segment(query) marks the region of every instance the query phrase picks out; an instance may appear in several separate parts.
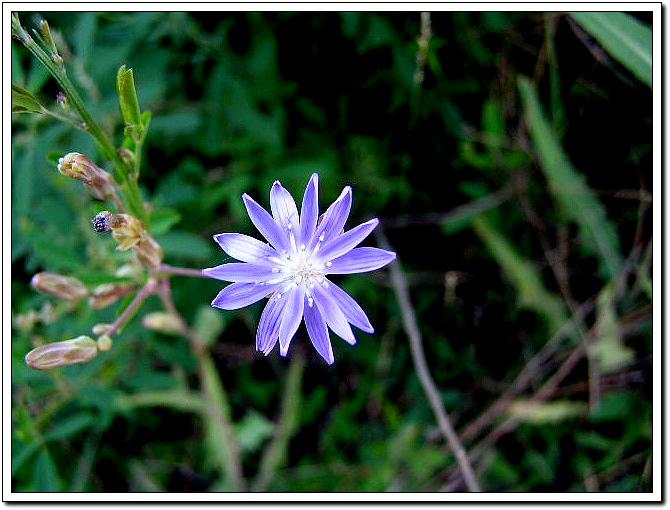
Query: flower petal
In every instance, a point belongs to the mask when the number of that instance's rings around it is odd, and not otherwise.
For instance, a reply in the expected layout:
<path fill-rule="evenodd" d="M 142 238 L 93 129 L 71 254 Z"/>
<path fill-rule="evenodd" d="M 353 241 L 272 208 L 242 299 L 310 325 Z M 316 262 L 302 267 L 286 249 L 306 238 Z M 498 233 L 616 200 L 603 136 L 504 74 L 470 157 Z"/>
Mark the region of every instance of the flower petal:
<path fill-rule="evenodd" d="M 344 274 L 359 273 L 371 271 L 378 269 L 388 264 L 396 258 L 396 253 L 372 247 L 358 247 L 334 259 L 327 264 L 327 272 L 330 274 Z"/>
<path fill-rule="evenodd" d="M 297 208 L 294 200 L 288 191 L 282 187 L 279 181 L 275 181 L 270 192 L 270 202 L 272 214 L 276 222 L 284 232 L 288 234 L 289 230 L 293 231 L 295 236 L 300 236 L 299 225 L 299 218 Z M 298 238 L 295 242 L 299 242 Z"/>
<path fill-rule="evenodd" d="M 278 256 L 276 250 L 267 244 L 244 234 L 232 233 L 222 233 L 214 236 L 214 239 L 225 252 L 232 257 L 243 262 L 272 264 L 266 259 Z"/>
<path fill-rule="evenodd" d="M 310 244 L 315 231 L 318 218 L 318 174 L 314 173 L 311 177 L 307 185 L 303 199 L 300 216 L 300 220 L 301 242 L 306 245 Z"/>
<path fill-rule="evenodd" d="M 333 332 L 352 345 L 356 343 L 353 333 L 345 316 L 336 303 L 330 291 L 330 283 L 325 280 L 323 284 L 317 284 L 310 288 L 314 301 L 326 322 Z"/>
<path fill-rule="evenodd" d="M 272 266 L 247 263 L 227 263 L 215 267 L 203 269 L 203 274 L 214 279 L 233 282 L 256 282 L 260 283 L 277 278 L 277 273 Z"/>
<path fill-rule="evenodd" d="M 323 235 L 323 242 L 328 242 L 329 239 L 337 237 L 341 232 L 348 217 L 351 208 L 352 196 L 351 187 L 346 186 L 338 198 L 326 211 L 321 222 L 317 228 L 314 237 L 311 242 L 310 248 L 314 248 L 320 237 Z"/>
<path fill-rule="evenodd" d="M 277 290 L 279 284 L 263 285 L 252 283 L 232 283 L 219 292 L 211 304 L 212 306 L 226 310 L 232 310 L 242 308 L 256 302 L 269 294 Z"/>
<path fill-rule="evenodd" d="M 328 291 L 329 290 L 331 296 L 344 315 L 347 321 L 362 330 L 368 333 L 374 333 L 374 329 L 365 313 L 355 300 L 348 295 L 345 291 L 326 279 L 329 283 Z"/>
<path fill-rule="evenodd" d="M 346 253 L 351 250 L 366 238 L 379 223 L 378 219 L 374 218 L 350 230 L 326 243 L 316 255 L 321 261 L 330 261 Z"/>
<path fill-rule="evenodd" d="M 334 357 L 330 340 L 326 323 L 321 313 L 313 303 L 310 307 L 307 296 L 305 297 L 304 310 L 304 317 L 305 323 L 311 342 L 321 357 L 329 364 L 334 363 Z"/>
<path fill-rule="evenodd" d="M 281 324 L 279 333 L 280 351 L 280 356 L 286 356 L 291 340 L 295 334 L 302 320 L 304 303 L 305 289 L 304 285 L 299 285 L 292 288 L 280 297 L 287 301 Z"/>
<path fill-rule="evenodd" d="M 282 317 L 287 300 L 278 298 L 276 294 L 270 298 L 261 315 L 257 331 L 256 340 L 256 349 L 266 355 L 270 353 L 274 347 L 279 337 L 279 331 Z"/>
<path fill-rule="evenodd" d="M 288 245 L 288 237 L 280 228 L 269 213 L 249 196 L 245 192 L 242 196 L 246 209 L 252 222 L 263 236 L 268 240 L 277 251 L 287 249 Z"/>

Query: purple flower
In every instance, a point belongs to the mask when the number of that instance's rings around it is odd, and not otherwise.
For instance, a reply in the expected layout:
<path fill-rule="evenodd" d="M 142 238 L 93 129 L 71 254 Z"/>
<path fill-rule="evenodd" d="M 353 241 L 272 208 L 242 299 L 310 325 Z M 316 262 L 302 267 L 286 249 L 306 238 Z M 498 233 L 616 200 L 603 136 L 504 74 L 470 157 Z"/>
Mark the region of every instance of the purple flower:
<path fill-rule="evenodd" d="M 360 306 L 343 290 L 325 277 L 330 274 L 346 274 L 366 272 L 381 268 L 395 259 L 395 253 L 371 247 L 355 247 L 367 237 L 378 224 L 378 219 L 373 219 L 345 232 L 343 228 L 351 209 L 352 193 L 350 186 L 345 187 L 337 200 L 328 208 L 319 223 L 318 200 L 318 174 L 313 174 L 306 188 L 300 214 L 290 193 L 276 180 L 270 191 L 271 215 L 245 193 L 242 197 L 251 221 L 270 244 L 264 243 L 243 234 L 227 233 L 215 235 L 214 239 L 228 255 L 243 262 L 225 264 L 202 270 L 205 275 L 215 279 L 234 282 L 222 290 L 212 302 L 212 306 L 227 310 L 240 309 L 265 297 L 269 297 L 260 319 L 256 337 L 256 348 L 266 355 L 270 353 L 279 339 L 281 356 L 286 356 L 291 342 L 303 318 L 310 338 L 318 353 L 331 365 L 334 361 L 328 328 L 351 345 L 356 343 L 350 324 L 368 333 L 373 333 L 374 329 Z"/>

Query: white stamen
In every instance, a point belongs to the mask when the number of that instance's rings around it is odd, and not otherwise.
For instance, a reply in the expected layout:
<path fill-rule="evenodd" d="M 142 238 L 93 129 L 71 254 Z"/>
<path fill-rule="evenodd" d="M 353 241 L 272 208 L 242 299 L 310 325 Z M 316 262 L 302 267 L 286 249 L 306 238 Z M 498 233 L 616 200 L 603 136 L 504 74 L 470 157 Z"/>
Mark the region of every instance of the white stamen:
<path fill-rule="evenodd" d="M 326 265 L 326 267 L 330 267 L 332 266 L 332 262 L 328 262 L 324 265 Z"/>
<path fill-rule="evenodd" d="M 309 297 L 308 300 L 308 306 L 311 308 L 313 305 L 313 298 Z"/>
<path fill-rule="evenodd" d="M 279 268 L 275 267 L 273 269 L 272 267 L 272 271 L 273 273 L 277 273 L 279 272 Z"/>

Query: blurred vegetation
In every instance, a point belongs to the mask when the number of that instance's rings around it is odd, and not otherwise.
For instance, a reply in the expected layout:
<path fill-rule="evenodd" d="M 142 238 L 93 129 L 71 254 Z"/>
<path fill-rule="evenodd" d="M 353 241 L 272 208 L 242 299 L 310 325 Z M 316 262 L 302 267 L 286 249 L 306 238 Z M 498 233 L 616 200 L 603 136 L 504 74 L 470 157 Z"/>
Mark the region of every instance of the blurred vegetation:
<path fill-rule="evenodd" d="M 267 207 L 269 187 L 277 178 L 299 199 L 311 172 L 320 173 L 322 209 L 351 183 L 355 197 L 349 226 L 376 216 L 405 270 L 430 370 L 483 488 L 492 491 L 651 491 L 652 430 L 651 206 L 652 187 L 651 14 L 471 13 L 431 13 L 423 22 L 420 13 L 123 13 L 19 13 L 26 28 L 48 19 L 68 71 L 94 116 L 120 145 L 122 133 L 115 77 L 121 64 L 133 69 L 141 107 L 152 112 L 140 180 L 143 198 L 151 204 L 151 225 L 170 265 L 199 268 L 221 264 L 226 258 L 210 237 L 224 231 L 256 235 L 239 196 L 246 191 Z M 40 373 L 24 365 L 23 356 L 36 345 L 86 334 L 95 323 L 111 323 L 128 301 L 120 300 L 105 308 L 73 307 L 35 292 L 28 282 L 37 271 L 62 272 L 93 286 L 118 281 L 112 270 L 129 255 L 115 252 L 111 239 L 93 233 L 89 220 L 106 206 L 90 198 L 80 183 L 62 177 L 48 155 L 78 151 L 106 166 L 90 136 L 44 114 L 17 113 L 12 116 L 12 490 L 16 491 L 213 491 L 234 489 L 220 459 L 227 455 L 218 430 L 202 420 L 201 383 L 229 402 L 244 473 L 252 489 L 276 491 L 413 491 L 464 490 L 456 464 L 445 444 L 418 380 L 387 270 L 338 279 L 368 313 L 377 333 L 358 334 L 355 348 L 332 336 L 336 363 L 327 367 L 300 329 L 287 359 L 256 354 L 254 340 L 261 304 L 230 313 L 208 308 L 221 283 L 173 276 L 172 289 L 176 306 L 206 341 L 213 362 L 200 379 L 197 355 L 183 338 L 149 331 L 136 316 L 115 340 L 114 349 L 89 363 Z M 58 85 L 18 42 L 12 41 L 12 81 L 55 110 Z M 160 300 L 151 297 L 139 314 L 161 310 Z"/>

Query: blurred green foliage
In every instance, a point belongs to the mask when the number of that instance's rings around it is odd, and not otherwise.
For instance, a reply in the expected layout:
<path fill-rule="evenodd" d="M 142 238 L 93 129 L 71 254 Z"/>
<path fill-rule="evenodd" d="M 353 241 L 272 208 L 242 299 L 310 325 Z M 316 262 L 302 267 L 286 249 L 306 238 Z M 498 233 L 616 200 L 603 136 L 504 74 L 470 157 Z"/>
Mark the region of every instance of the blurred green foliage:
<path fill-rule="evenodd" d="M 486 447 L 474 466 L 483 487 L 493 491 L 651 491 L 651 264 L 645 255 L 651 244 L 651 98 L 644 51 L 635 53 L 635 41 L 650 39 L 651 14 L 597 16 L 511 12 L 431 12 L 427 52 L 419 59 L 420 13 L 319 13 L 49 12 L 20 14 L 26 28 L 47 18 L 70 75 L 99 123 L 122 145 L 123 127 L 116 92 L 118 67 L 132 69 L 141 110 L 152 112 L 140 179 L 144 199 L 151 203 L 151 227 L 170 264 L 201 269 L 228 260 L 210 239 L 219 231 L 255 234 L 239 196 L 245 191 L 266 206 L 269 187 L 277 178 L 299 199 L 311 172 L 320 173 L 322 209 L 349 183 L 355 190 L 350 226 L 376 216 L 405 267 L 430 369 L 459 432 L 500 397 L 527 363 L 571 317 L 581 317 L 509 406 L 464 446 L 470 451 L 493 425 L 512 415 L 518 427 Z M 81 184 L 56 173 L 53 156 L 76 150 L 103 164 L 100 152 L 89 136 L 43 114 L 15 113 L 12 118 L 12 488 L 16 491 L 183 491 L 230 490 L 217 473 L 218 433 L 203 426 L 195 356 L 185 339 L 150 332 L 136 316 L 115 341 L 113 350 L 87 364 L 40 373 L 25 366 L 23 356 L 36 344 L 87 334 L 95 323 L 112 323 L 125 302 L 102 309 L 72 308 L 33 291 L 28 281 L 41 270 L 65 272 L 91 285 L 119 282 L 113 268 L 130 255 L 115 252 L 111 239 L 93 233 L 89 220 L 105 206 L 90 199 Z M 215 364 L 210 367 L 226 387 L 246 478 L 268 469 L 262 488 L 277 491 L 436 491 L 454 482 L 455 463 L 445 446 L 415 373 L 389 278 L 384 271 L 338 279 L 368 313 L 377 333 L 359 335 L 353 348 L 333 337 L 336 365 L 321 362 L 301 329 L 290 351 L 306 361 L 301 383 L 289 377 L 290 359 L 256 354 L 253 343 L 261 306 L 212 314 L 208 304 L 221 287 L 220 282 L 172 277 L 175 305 L 206 340 Z M 15 40 L 12 44 L 12 81 L 24 111 L 55 107 L 58 86 Z M 539 406 L 528 399 L 583 342 L 583 334 L 596 335 L 587 353 Z M 291 421 L 278 425 L 279 405 L 290 383 L 300 402 Z M 267 453 L 279 433 L 289 442 L 286 455 Z M 577 314 L 580 304 L 598 301 L 595 313 Z M 151 298 L 139 314 L 160 310 L 158 299 Z M 126 117 L 139 114 L 130 101 Z"/>

